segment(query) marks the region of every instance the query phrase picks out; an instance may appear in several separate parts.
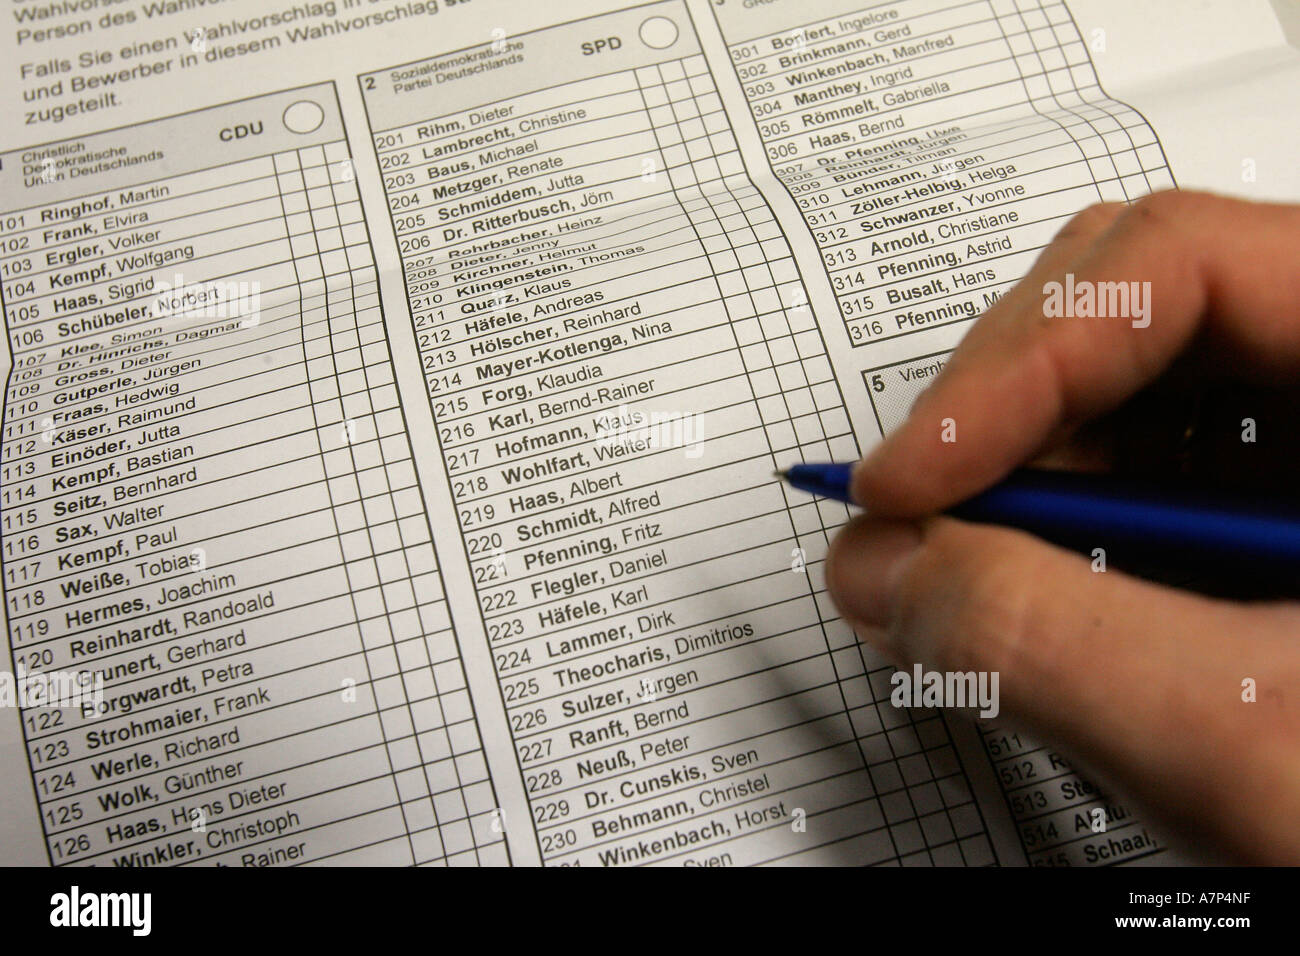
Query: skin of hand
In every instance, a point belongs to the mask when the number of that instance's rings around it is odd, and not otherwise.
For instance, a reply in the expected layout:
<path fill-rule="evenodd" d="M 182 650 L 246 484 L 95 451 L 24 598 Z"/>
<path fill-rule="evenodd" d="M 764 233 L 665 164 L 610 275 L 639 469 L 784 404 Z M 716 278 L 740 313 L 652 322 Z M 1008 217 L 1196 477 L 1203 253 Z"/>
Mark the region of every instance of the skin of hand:
<path fill-rule="evenodd" d="M 1127 204 L 1102 204 L 1080 212 L 1042 253 L 1028 275 L 980 318 L 902 424 L 853 470 L 853 498 L 865 509 L 833 541 L 825 568 L 829 593 L 859 636 L 902 667 L 920 663 L 932 671 L 999 671 L 1002 713 L 1020 726 L 1058 744 L 1087 771 L 1135 801 L 1163 831 L 1204 861 L 1266 864 L 1300 862 L 1300 602 L 1214 599 L 1132 577 L 1113 567 L 1096 574 L 1092 560 L 1012 529 L 965 523 L 936 513 L 998 481 L 1014 468 L 1035 461 L 1126 471 L 1126 449 L 1155 448 L 1168 465 L 1179 440 L 1162 441 L 1176 412 L 1185 425 L 1196 383 L 1242 380 L 1255 390 L 1247 405 L 1272 426 L 1272 448 L 1293 497 L 1300 491 L 1300 295 L 1300 207 L 1244 202 L 1206 194 L 1167 191 Z M 1125 318 L 1046 317 L 1043 285 L 1069 273 L 1080 281 L 1150 281 L 1150 325 L 1141 329 Z M 1210 456 L 1217 470 L 1279 475 L 1261 464 L 1237 420 Z M 1255 702 L 1242 699 L 1247 678 L 1255 681 Z M 947 418 L 955 427 L 955 441 L 942 440 Z"/>

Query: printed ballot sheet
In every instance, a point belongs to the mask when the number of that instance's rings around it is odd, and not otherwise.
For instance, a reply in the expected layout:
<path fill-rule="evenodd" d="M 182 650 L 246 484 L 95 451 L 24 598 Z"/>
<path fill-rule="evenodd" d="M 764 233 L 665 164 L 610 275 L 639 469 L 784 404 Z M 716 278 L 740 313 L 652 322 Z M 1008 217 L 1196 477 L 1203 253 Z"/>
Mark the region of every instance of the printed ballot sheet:
<path fill-rule="evenodd" d="M 1177 184 L 1272 200 L 1300 200 L 1293 11 L 1263 3 L 1084 0 L 665 0 L 648 4 L 385 0 L 298 3 L 32 0 L 8 10 L 0 167 L 0 284 L 7 348 L 0 489 L 0 557 L 10 664 L 2 683 L 3 862 L 63 865 L 1094 865 L 1191 859 L 1061 751 L 1005 721 L 984 681 L 974 720 L 942 707 L 898 706 L 893 668 L 858 641 L 827 598 L 822 570 L 829 540 L 850 512 L 782 488 L 771 472 L 799 461 L 853 460 L 896 426 L 978 315 L 1012 286 L 1071 215 L 1095 201 L 1128 201 Z"/>

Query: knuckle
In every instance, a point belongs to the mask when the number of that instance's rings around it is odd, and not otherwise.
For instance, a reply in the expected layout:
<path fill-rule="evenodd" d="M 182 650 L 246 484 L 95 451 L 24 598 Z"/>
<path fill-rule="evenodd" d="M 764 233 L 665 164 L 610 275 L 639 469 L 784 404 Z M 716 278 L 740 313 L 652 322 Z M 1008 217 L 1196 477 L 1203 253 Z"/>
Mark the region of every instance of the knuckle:
<path fill-rule="evenodd" d="M 918 628 L 930 628 L 916 642 L 929 648 L 934 664 L 944 670 L 1000 672 L 1006 693 L 1014 695 L 1013 687 L 1065 687 L 1080 681 L 1079 669 L 1087 666 L 1097 621 L 1064 608 L 1078 609 L 1075 597 L 1094 584 L 1087 562 L 1066 556 L 1021 532 L 942 519 L 929 528 L 922 552 L 908 574 L 915 591 L 905 593 L 894 624 L 913 636 Z M 1082 577 L 1072 585 L 1067 576 L 1076 573 Z"/>
<path fill-rule="evenodd" d="M 1097 203 L 1086 207 L 1073 216 L 1055 236 L 1054 242 L 1068 242 L 1092 237 L 1105 230 L 1121 213 L 1125 207 L 1119 203 Z"/>
<path fill-rule="evenodd" d="M 1128 207 L 1127 220 L 1138 227 L 1181 231 L 1200 220 L 1214 207 L 1223 202 L 1220 198 L 1208 194 L 1175 190 L 1166 190 L 1145 195 Z"/>
<path fill-rule="evenodd" d="M 1173 191 L 1152 193 L 1137 199 L 1129 208 L 1128 217 L 1137 222 L 1151 224 L 1166 224 L 1172 219 L 1181 216 L 1185 206 L 1186 198 L 1184 194 Z"/>
<path fill-rule="evenodd" d="M 928 591 L 914 593 L 915 600 L 905 600 L 896 624 L 903 628 L 918 628 L 939 623 L 944 633 L 928 635 L 927 639 L 941 668 L 960 671 L 1019 671 L 1026 657 L 1039 635 L 1036 605 L 1039 580 L 1033 559 L 1011 540 L 1015 533 L 996 529 L 978 528 L 945 521 L 928 535 L 924 554 L 913 567 L 912 577 L 928 582 Z M 934 614 L 934 581 L 942 582 L 937 618 Z"/>

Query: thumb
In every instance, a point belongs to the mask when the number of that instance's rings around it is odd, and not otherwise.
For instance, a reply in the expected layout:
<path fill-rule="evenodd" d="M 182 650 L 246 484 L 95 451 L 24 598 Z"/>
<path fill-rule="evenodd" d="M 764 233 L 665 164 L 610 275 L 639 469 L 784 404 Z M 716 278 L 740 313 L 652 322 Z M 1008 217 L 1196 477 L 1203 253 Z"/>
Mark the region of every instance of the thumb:
<path fill-rule="evenodd" d="M 1247 861 L 1300 862 L 1300 606 L 1291 603 L 1238 605 L 1158 586 L 1114 571 L 1094 573 L 1091 561 L 1016 531 L 938 517 L 915 523 L 859 517 L 833 541 L 826 567 L 827 588 L 843 614 L 866 640 L 897 662 L 940 671 L 998 672 L 1001 711 L 1059 743 L 1160 815 L 1166 825 L 1210 850 Z M 1256 681 L 1256 702 L 1243 701 L 1243 679 Z"/>

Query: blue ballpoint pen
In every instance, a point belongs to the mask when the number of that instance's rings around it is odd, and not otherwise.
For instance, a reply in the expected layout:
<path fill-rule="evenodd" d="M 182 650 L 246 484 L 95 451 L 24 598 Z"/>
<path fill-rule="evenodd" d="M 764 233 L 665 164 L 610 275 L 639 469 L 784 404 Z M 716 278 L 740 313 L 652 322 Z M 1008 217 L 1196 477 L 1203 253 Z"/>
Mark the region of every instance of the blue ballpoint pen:
<path fill-rule="evenodd" d="M 1011 526 L 1089 554 L 1098 547 L 1115 556 L 1136 556 L 1165 568 L 1200 569 L 1234 577 L 1259 574 L 1285 579 L 1287 590 L 1300 590 L 1300 508 L 1295 503 L 1248 500 L 1179 487 L 1146 486 L 1103 475 L 1025 469 L 1017 471 L 998 484 L 946 511 L 962 520 Z M 852 504 L 849 488 L 853 463 L 798 464 L 776 474 L 797 489 Z"/>

